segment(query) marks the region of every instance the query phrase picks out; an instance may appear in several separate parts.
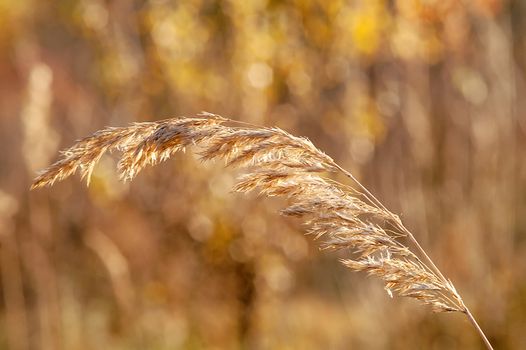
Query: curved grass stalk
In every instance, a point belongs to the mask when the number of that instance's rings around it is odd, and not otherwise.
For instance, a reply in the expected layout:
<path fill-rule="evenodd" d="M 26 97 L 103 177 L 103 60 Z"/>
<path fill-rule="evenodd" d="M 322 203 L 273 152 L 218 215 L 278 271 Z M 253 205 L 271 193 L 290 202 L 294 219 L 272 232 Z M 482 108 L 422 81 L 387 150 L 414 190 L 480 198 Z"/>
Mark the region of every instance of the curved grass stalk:
<path fill-rule="evenodd" d="M 416 299 L 429 306 L 436 312 L 460 312 L 466 315 L 481 337 L 488 349 L 493 349 L 489 341 L 451 282 L 444 276 L 413 235 L 403 224 L 398 216 L 391 212 L 366 188 L 350 173 L 335 163 L 333 159 L 314 146 L 308 139 L 294 136 L 278 128 L 261 127 L 228 119 L 209 113 L 203 113 L 194 117 L 133 124 L 127 127 L 107 128 L 79 141 L 75 145 L 63 152 L 62 158 L 39 174 L 32 185 L 32 189 L 51 185 L 72 175 L 78 171 L 88 182 L 94 167 L 105 152 L 115 150 L 123 152 L 117 168 L 123 181 L 130 181 L 146 166 L 156 164 L 189 147 L 196 147 L 202 160 L 223 159 L 228 166 L 244 169 L 245 173 L 234 187 L 235 191 L 245 193 L 255 190 L 266 196 L 280 196 L 288 198 L 290 204 L 280 212 L 285 215 L 303 218 L 309 227 L 308 232 L 318 238 L 325 237 L 322 248 L 335 249 L 347 249 L 351 251 L 349 258 L 341 260 L 344 265 L 355 271 L 364 271 L 383 280 L 389 296 L 397 295 Z M 328 178 L 325 173 L 339 172 L 351 179 L 355 186 L 344 185 Z M 416 253 L 399 241 L 400 237 L 406 237 L 416 249 Z"/>

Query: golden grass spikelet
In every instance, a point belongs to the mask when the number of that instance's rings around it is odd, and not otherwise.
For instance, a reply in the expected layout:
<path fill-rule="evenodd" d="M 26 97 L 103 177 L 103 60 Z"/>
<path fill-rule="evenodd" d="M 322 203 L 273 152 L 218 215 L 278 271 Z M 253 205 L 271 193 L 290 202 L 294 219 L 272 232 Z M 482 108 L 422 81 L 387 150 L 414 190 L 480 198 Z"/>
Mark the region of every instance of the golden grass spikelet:
<path fill-rule="evenodd" d="M 304 219 L 309 233 L 317 239 L 324 238 L 321 247 L 327 249 L 346 249 L 351 256 L 341 262 L 353 271 L 364 271 L 383 280 L 388 294 L 414 298 L 428 305 L 436 312 L 461 312 L 466 314 L 489 348 L 491 347 L 475 320 L 450 281 L 446 279 L 413 236 L 396 215 L 392 213 L 351 174 L 335 163 L 333 159 L 315 147 L 308 139 L 294 136 L 278 128 L 261 127 L 235 121 L 205 112 L 190 118 L 169 119 L 156 122 L 135 123 L 127 127 L 107 128 L 79 141 L 72 147 L 62 153 L 62 158 L 38 175 L 31 188 L 49 186 L 74 174 L 77 170 L 88 182 L 93 168 L 105 152 L 116 150 L 123 153 L 117 167 L 123 181 L 132 180 L 145 166 L 154 165 L 191 146 L 195 146 L 202 160 L 223 159 L 228 167 L 237 167 L 245 171 L 233 189 L 243 193 L 258 190 L 262 195 L 287 197 L 289 205 L 280 213 Z M 325 174 L 338 171 L 354 181 L 350 187 L 329 179 Z M 399 241 L 402 236 L 414 245 L 413 250 Z"/>

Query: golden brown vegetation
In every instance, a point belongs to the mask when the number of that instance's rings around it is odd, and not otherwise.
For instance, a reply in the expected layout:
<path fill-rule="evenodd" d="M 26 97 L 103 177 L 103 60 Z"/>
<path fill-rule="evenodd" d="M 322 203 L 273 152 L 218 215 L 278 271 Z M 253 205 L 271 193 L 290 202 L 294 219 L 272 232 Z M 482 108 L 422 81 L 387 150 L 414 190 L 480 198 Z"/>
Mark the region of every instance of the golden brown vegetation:
<path fill-rule="evenodd" d="M 452 280 L 496 349 L 526 349 L 526 161 L 526 2 L 522 0 L 308 0 L 277 1 L 211 0 L 70 0 L 64 1 L 0 0 L 0 271 L 0 347 L 16 350 L 167 349 L 372 349 L 477 349 L 483 344 L 462 313 L 433 314 L 412 298 L 387 299 L 381 280 L 350 272 L 338 260 L 360 257 L 346 249 L 319 253 L 318 242 L 301 233 L 302 220 L 275 215 L 286 200 L 230 193 L 238 170 L 225 169 L 219 161 L 200 164 L 194 152 L 179 153 L 175 159 L 144 171 L 132 182 L 119 182 L 116 159 L 104 155 L 92 172 L 90 187 L 64 180 L 49 191 L 27 191 L 36 171 L 51 164 L 59 150 L 107 125 L 120 126 L 206 110 L 254 124 L 280 127 L 294 135 L 305 135 L 362 183 L 413 232 L 447 277 Z M 350 184 L 341 171 L 313 174 Z M 407 237 L 396 238 L 427 262 Z M 370 216 L 380 228 L 393 230 L 383 219 Z"/>
<path fill-rule="evenodd" d="M 278 128 L 268 128 L 249 126 L 206 112 L 192 118 L 170 119 L 158 122 L 137 123 L 127 127 L 107 128 L 79 141 L 72 147 L 63 152 L 63 158 L 46 169 L 35 180 L 31 188 L 47 186 L 64 179 L 80 170 L 81 176 L 89 182 L 94 167 L 106 151 L 116 150 L 123 153 L 118 165 L 121 179 L 131 181 L 146 165 L 154 165 L 191 146 L 197 146 L 202 160 L 224 159 L 227 166 L 245 168 L 247 172 L 234 187 L 234 191 L 244 193 L 257 190 L 266 196 L 286 196 L 292 203 L 280 213 L 291 216 L 306 218 L 310 233 L 316 238 L 324 237 L 323 248 L 347 249 L 357 257 L 341 260 L 345 265 L 354 271 L 364 271 L 383 280 L 388 294 L 392 296 L 394 292 L 402 296 L 414 298 L 432 307 L 435 312 L 461 312 L 466 314 L 483 339 L 489 350 L 493 348 L 450 281 L 445 278 L 397 216 L 389 211 L 364 187 L 349 173 L 342 168 L 305 138 L 296 137 Z M 355 181 L 356 188 L 349 188 L 321 176 L 319 172 L 329 172 L 340 171 Z M 406 246 L 398 241 L 400 237 L 408 237 L 428 261 L 423 261 Z M 243 126 L 225 126 L 226 122 Z"/>

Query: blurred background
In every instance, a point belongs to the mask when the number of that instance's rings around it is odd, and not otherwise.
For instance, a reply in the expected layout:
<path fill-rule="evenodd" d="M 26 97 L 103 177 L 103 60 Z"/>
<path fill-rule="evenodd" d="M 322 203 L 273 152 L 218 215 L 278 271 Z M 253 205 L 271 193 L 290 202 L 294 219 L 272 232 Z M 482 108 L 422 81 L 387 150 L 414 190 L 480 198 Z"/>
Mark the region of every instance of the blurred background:
<path fill-rule="evenodd" d="M 284 202 L 230 193 L 236 175 L 221 164 L 201 164 L 192 153 L 180 154 L 164 164 L 144 171 L 132 184 L 118 183 L 115 158 L 105 157 L 96 169 L 89 189 L 75 177 L 48 189 L 28 192 L 34 173 L 57 159 L 59 150 L 102 127 L 193 114 L 203 110 L 258 124 L 280 127 L 296 135 L 306 136 L 358 178 L 405 222 L 447 276 L 452 279 L 497 349 L 526 349 L 526 119 L 524 115 L 526 84 L 526 2 L 521 0 L 440 0 L 256 1 L 0 0 L 0 349 L 480 349 L 483 345 L 466 318 L 459 314 L 434 314 L 414 301 L 388 297 L 379 281 L 348 271 L 337 262 L 342 253 L 319 251 L 298 221 L 277 216 Z"/>

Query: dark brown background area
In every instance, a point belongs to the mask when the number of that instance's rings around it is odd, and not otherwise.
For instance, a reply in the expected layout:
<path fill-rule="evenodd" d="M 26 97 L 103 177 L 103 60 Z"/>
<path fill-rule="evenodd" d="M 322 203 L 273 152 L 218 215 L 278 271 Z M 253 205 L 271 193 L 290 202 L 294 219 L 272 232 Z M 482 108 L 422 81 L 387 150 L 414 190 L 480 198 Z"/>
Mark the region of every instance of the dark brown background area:
<path fill-rule="evenodd" d="M 526 349 L 526 193 L 525 136 L 526 1 L 499 0 L 209 1 L 0 0 L 0 349 L 472 349 L 483 345 L 463 315 L 436 314 L 408 299 L 389 299 L 380 282 L 347 270 L 337 262 L 344 253 L 320 252 L 297 221 L 277 216 L 283 202 L 230 193 L 236 174 L 218 164 L 201 164 L 192 153 L 178 155 L 168 162 L 144 172 L 131 184 L 119 183 L 113 157 L 105 157 L 95 170 L 90 188 L 72 178 L 50 189 L 28 192 L 34 173 L 57 159 L 59 150 L 102 127 L 193 114 L 203 110 L 267 126 L 278 126 L 297 135 L 306 136 L 358 178 L 406 223 L 448 277 L 452 279 L 497 349 Z"/>

